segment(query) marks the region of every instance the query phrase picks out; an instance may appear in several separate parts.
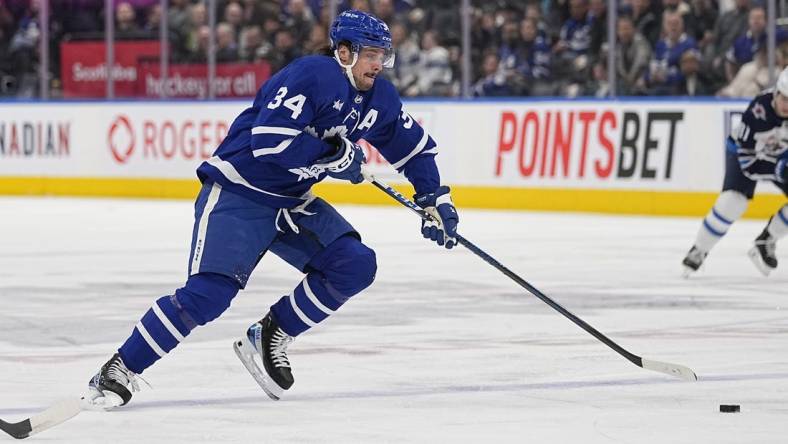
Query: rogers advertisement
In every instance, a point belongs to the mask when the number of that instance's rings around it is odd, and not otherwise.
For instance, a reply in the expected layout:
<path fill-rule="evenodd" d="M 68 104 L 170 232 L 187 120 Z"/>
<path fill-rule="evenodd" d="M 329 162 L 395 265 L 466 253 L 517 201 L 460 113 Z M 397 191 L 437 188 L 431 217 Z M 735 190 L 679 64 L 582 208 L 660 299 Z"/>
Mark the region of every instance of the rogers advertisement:
<path fill-rule="evenodd" d="M 140 97 L 159 98 L 163 89 L 168 98 L 208 98 L 207 64 L 170 64 L 166 81 L 161 80 L 159 63 L 150 61 L 159 58 L 160 46 L 158 41 L 115 41 L 115 62 L 112 70 L 115 97 Z M 63 95 L 67 98 L 101 98 L 106 96 L 106 80 L 108 75 L 106 64 L 106 48 L 103 41 L 61 42 L 61 76 L 63 83 Z M 270 77 L 270 66 L 266 62 L 217 64 L 214 90 L 217 98 L 253 97 L 260 85 Z"/>

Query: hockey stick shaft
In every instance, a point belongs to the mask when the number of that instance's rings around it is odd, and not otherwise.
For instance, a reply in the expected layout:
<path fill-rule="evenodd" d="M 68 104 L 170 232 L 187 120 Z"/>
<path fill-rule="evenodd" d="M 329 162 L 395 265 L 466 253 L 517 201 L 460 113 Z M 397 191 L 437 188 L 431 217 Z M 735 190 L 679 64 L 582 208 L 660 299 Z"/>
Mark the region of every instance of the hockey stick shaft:
<path fill-rule="evenodd" d="M 656 361 L 645 360 L 641 357 L 630 352 L 603 334 L 586 322 L 543 293 L 483 250 L 462 236 L 457 233 L 456 238 L 458 243 L 462 245 L 524 288 L 530 293 L 538 298 L 606 345 L 631 362 L 639 367 L 661 372 L 689 380 L 697 380 L 695 373 L 690 369 L 684 366 Z M 424 220 L 432 220 L 431 216 L 416 204 L 388 185 L 376 178 L 364 169 L 363 174 L 366 180 L 403 205 L 407 207 L 420 216 Z"/>

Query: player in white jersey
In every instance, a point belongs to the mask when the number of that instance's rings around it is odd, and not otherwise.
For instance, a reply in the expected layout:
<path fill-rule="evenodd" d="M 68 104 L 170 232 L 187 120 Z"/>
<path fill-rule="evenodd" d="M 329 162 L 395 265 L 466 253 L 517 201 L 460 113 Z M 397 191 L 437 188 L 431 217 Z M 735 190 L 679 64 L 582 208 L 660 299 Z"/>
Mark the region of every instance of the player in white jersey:
<path fill-rule="evenodd" d="M 422 224 L 422 235 L 449 249 L 454 245 L 458 218 L 447 186 L 442 186 L 434 158 L 437 144 L 404 110 L 393 85 L 378 74 L 394 62 L 388 25 L 376 18 L 360 11 L 345 11 L 338 16 L 330 29 L 331 45 L 329 54 L 301 57 L 277 73 L 261 87 L 252 105 L 235 119 L 226 137 L 210 159 L 197 168 L 203 187 L 197 199 L 188 277 L 184 286 L 154 302 L 119 349 L 89 382 L 93 403 L 110 409 L 128 403 L 136 386 L 136 376 L 171 351 L 194 329 L 222 315 L 265 253 L 274 253 L 306 275 L 292 292 L 280 298 L 260 321 L 253 324 L 233 346 L 244 365 L 271 398 L 278 399 L 294 382 L 286 347 L 294 338 L 321 322 L 373 282 L 377 267 L 375 253 L 361 241 L 361 235 L 327 202 L 310 194 L 311 186 L 328 177 L 360 184 L 364 152 L 357 143 L 363 137 L 415 186 L 415 201 L 436 219 Z"/>
<path fill-rule="evenodd" d="M 788 67 L 779 76 L 775 88 L 767 90 L 753 99 L 742 117 L 742 122 L 727 139 L 726 170 L 723 189 L 712 208 L 704 219 L 693 245 L 683 260 L 685 278 L 698 270 L 711 249 L 726 233 L 732 224 L 742 216 L 754 194 L 757 181 L 771 181 L 788 196 L 788 99 Z M 759 271 L 766 276 L 777 267 L 776 242 L 788 233 L 788 205 L 783 205 L 770 219 L 763 231 L 756 239 L 748 254 Z"/>

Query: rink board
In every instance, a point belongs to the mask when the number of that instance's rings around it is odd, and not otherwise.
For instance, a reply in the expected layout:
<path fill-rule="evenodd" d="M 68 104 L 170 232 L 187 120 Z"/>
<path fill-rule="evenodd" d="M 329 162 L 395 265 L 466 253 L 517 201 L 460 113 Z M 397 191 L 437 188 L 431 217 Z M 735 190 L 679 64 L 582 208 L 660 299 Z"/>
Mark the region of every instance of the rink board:
<path fill-rule="evenodd" d="M 405 108 L 438 141 L 442 181 L 452 186 L 456 202 L 464 207 L 675 215 L 704 215 L 718 193 L 723 178 L 724 138 L 738 121 L 746 101 L 692 101 L 678 99 L 661 101 L 409 101 Z M 178 198 L 193 199 L 199 186 L 194 171 L 209 156 L 225 136 L 233 118 L 249 103 L 245 101 L 213 102 L 132 102 L 8 103 L 0 111 L 0 194 Z M 392 203 L 372 187 L 329 182 L 317 186 L 317 192 L 334 202 L 366 204 Z M 765 218 L 786 200 L 771 184 L 760 184 L 759 193 L 746 215 Z M 398 185 L 405 182 L 373 148 L 365 144 L 369 167 L 376 175 Z"/>

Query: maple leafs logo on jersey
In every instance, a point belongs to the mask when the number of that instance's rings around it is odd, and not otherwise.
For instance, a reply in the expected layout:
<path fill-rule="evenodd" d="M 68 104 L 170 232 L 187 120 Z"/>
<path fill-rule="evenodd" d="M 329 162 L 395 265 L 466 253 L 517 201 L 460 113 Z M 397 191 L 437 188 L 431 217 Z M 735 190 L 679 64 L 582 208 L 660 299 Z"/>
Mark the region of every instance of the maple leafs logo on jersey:
<path fill-rule="evenodd" d="M 339 125 L 337 126 L 331 127 L 324 130 L 322 136 L 323 137 L 319 136 L 316 128 L 312 126 L 306 126 L 303 131 L 308 134 L 316 138 L 324 140 L 332 137 L 338 135 L 342 137 L 347 137 L 348 129 L 345 125 Z"/>
<path fill-rule="evenodd" d="M 318 165 L 312 165 L 308 167 L 293 168 L 288 170 L 290 172 L 298 176 L 297 182 L 311 178 L 318 178 L 321 173 L 325 172 L 325 167 Z"/>
<path fill-rule="evenodd" d="M 344 105 L 344 103 L 340 100 L 339 99 L 333 102 L 333 108 L 339 111 L 341 111 L 341 110 Z"/>

